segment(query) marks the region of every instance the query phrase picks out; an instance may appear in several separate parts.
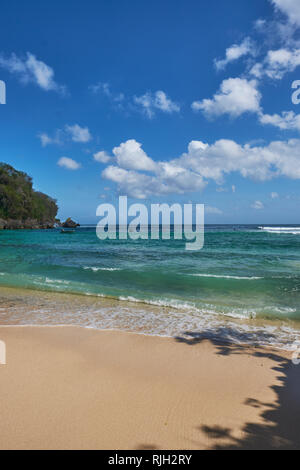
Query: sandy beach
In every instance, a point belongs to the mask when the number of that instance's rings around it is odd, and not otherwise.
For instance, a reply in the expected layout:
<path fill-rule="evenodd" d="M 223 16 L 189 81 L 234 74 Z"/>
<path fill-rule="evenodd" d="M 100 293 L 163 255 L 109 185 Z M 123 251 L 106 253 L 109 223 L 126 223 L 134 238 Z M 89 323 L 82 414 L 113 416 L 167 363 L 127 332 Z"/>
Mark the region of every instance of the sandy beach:
<path fill-rule="evenodd" d="M 194 335 L 177 338 L 162 338 L 112 331 L 99 331 L 74 327 L 0 327 L 0 339 L 6 343 L 8 364 L 0 366 L 0 449 L 139 449 L 300 448 L 299 400 L 300 368 L 291 364 L 290 355 L 278 351 L 223 344 Z"/>

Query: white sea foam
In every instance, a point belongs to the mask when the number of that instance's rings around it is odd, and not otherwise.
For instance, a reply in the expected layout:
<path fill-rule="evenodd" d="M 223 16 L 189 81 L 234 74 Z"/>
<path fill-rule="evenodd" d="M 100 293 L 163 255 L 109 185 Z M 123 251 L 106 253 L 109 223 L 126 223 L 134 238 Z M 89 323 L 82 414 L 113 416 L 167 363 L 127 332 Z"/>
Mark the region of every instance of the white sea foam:
<path fill-rule="evenodd" d="M 112 268 L 98 267 L 86 266 L 82 269 L 89 270 L 90 270 L 94 272 L 103 271 L 119 271 L 122 269 L 118 268 Z"/>
<path fill-rule="evenodd" d="M 266 233 L 279 234 L 296 235 L 300 235 L 300 231 L 266 231 Z"/>
<path fill-rule="evenodd" d="M 51 326 L 60 325 L 69 325 L 102 330 L 120 330 L 148 335 L 174 337 L 192 342 L 206 338 L 213 338 L 238 343 L 255 344 L 259 346 L 269 346 L 292 350 L 293 342 L 300 339 L 300 331 L 281 321 L 276 323 L 260 319 L 255 321 L 256 311 L 251 308 L 223 308 L 207 303 L 198 306 L 175 299 L 142 300 L 132 296 L 118 298 L 123 301 L 118 303 L 116 299 L 99 299 L 95 301 L 88 300 L 83 297 L 60 297 L 56 294 L 51 298 L 48 293 L 37 293 L 33 294 L 28 291 L 23 303 L 15 292 L 7 293 L 3 296 L 1 306 L 5 309 L 1 313 L 1 325 L 47 325 Z M 267 309 L 282 314 L 282 319 L 293 310 L 289 307 L 277 307 L 270 305 Z"/>
<path fill-rule="evenodd" d="M 86 303 L 79 298 L 74 302 L 60 300 L 59 297 L 54 297 L 52 302 L 49 297 L 43 297 L 41 293 L 41 303 L 36 303 L 36 299 L 30 296 L 23 305 L 19 302 L 8 301 L 5 313 L 8 317 L 2 323 L 8 325 L 41 325 L 56 326 L 69 325 L 102 330 L 120 330 L 147 335 L 173 337 L 179 340 L 192 342 L 206 338 L 214 338 L 235 343 L 247 343 L 252 345 L 276 347 L 286 349 L 292 349 L 293 342 L 300 339 L 300 332 L 281 323 L 274 325 L 269 323 L 258 325 L 249 319 L 253 318 L 253 312 L 247 311 L 241 312 L 241 317 L 233 312 L 231 316 L 237 319 L 222 316 L 206 307 L 196 312 L 188 305 L 189 309 L 175 308 L 162 309 L 158 307 L 127 303 L 130 298 L 124 298 L 125 302 L 118 305 L 114 303 Z M 32 302 L 32 308 L 28 308 L 28 299 Z M 129 300 L 138 302 L 135 297 Z M 243 318 L 243 322 L 238 318 Z"/>
<path fill-rule="evenodd" d="M 297 310 L 295 308 L 285 307 L 273 307 L 273 310 L 277 313 L 282 314 L 286 314 L 295 313 Z"/>
<path fill-rule="evenodd" d="M 226 279 L 245 280 L 258 280 L 263 279 L 263 277 L 259 277 L 251 276 L 253 277 L 239 276 L 222 275 L 204 274 L 190 274 L 190 276 L 198 277 L 215 278 Z"/>
<path fill-rule="evenodd" d="M 117 298 L 121 301 L 125 301 L 129 302 L 145 304 L 150 305 L 161 307 L 171 308 L 181 310 L 188 310 L 199 311 L 201 310 L 197 309 L 195 305 L 191 303 L 186 303 L 174 300 L 162 299 L 155 300 L 139 299 L 132 296 L 121 296 Z"/>
<path fill-rule="evenodd" d="M 269 233 L 284 234 L 289 234 L 300 235 L 300 227 L 264 227 L 262 226 L 258 228 Z"/>
<path fill-rule="evenodd" d="M 70 281 L 65 280 L 61 280 L 57 279 L 46 278 L 45 281 L 46 283 L 55 284 L 63 284 L 67 285 L 70 284 Z"/>

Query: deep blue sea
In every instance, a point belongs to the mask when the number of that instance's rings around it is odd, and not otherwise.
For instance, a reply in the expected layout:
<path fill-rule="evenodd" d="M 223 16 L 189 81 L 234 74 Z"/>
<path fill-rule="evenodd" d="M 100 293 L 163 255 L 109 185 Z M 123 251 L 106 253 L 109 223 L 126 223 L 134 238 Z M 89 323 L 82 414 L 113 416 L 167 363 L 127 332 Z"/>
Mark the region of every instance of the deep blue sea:
<path fill-rule="evenodd" d="M 215 330 L 233 325 L 250 337 L 257 332 L 269 337 L 270 343 L 287 343 L 295 339 L 294 331 L 300 328 L 300 226 L 205 226 L 205 245 L 201 251 L 185 251 L 185 240 L 98 240 L 94 226 L 80 227 L 74 234 L 63 234 L 57 229 L 45 231 L 0 231 L 0 286 L 14 288 L 9 296 L 8 290 L 4 290 L 1 299 L 0 322 L 7 324 L 72 324 L 100 328 L 118 328 L 152 334 L 174 335 L 187 331 Z M 72 294 L 68 296 L 50 296 L 50 292 Z"/>

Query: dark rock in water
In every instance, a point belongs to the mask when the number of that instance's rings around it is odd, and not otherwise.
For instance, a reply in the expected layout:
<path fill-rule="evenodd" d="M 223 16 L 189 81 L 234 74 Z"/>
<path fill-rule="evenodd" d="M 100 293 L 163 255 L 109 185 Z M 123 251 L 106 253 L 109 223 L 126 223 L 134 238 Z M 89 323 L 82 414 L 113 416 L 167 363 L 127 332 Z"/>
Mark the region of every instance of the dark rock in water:
<path fill-rule="evenodd" d="M 81 225 L 75 222 L 70 218 L 68 218 L 65 222 L 61 224 L 61 227 L 66 228 L 75 228 L 80 226 Z"/>

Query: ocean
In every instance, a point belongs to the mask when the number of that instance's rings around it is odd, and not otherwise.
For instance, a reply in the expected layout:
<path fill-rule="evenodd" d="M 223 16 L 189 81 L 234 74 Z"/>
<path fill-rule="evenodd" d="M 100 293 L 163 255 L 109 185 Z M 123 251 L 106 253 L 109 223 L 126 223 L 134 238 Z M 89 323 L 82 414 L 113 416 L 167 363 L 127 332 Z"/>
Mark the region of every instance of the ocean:
<path fill-rule="evenodd" d="M 170 336 L 186 335 L 192 339 L 198 336 L 217 336 L 233 341 L 269 345 L 291 349 L 300 336 L 300 226 L 207 225 L 205 229 L 205 245 L 201 251 L 185 251 L 185 240 L 98 240 L 94 226 L 79 227 L 75 234 L 65 235 L 58 230 L 14 231 L 0 231 L 0 324 L 5 325 L 73 325 L 102 329 L 118 329 L 147 334 Z"/>

